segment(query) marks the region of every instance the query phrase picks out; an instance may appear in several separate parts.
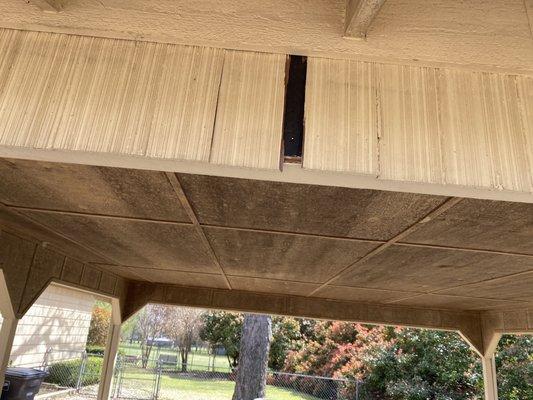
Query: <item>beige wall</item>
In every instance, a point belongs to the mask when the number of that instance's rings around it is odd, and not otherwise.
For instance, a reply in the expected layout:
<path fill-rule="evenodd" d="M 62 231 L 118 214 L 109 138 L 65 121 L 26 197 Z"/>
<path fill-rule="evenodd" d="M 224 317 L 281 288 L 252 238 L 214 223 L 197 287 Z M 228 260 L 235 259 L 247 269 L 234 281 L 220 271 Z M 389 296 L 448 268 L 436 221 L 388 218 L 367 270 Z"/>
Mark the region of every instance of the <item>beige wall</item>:
<path fill-rule="evenodd" d="M 12 365 L 17 366 L 21 365 L 29 367 L 41 365 L 46 351 L 49 347 L 54 349 L 51 357 L 51 362 L 60 359 L 71 359 L 79 356 L 79 352 L 84 351 L 91 318 L 91 311 L 95 300 L 92 295 L 71 289 L 55 285 L 50 285 L 28 311 L 19 324 L 17 329 L 11 356 Z"/>

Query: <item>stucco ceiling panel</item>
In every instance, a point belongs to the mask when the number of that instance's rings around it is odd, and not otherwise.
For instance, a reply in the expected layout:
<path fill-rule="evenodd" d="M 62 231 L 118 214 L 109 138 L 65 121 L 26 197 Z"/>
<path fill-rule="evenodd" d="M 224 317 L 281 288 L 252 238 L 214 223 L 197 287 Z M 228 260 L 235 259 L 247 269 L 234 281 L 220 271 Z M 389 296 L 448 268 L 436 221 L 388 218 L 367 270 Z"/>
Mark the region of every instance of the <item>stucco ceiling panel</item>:
<path fill-rule="evenodd" d="M 34 161 L 0 159 L 0 173 L 2 180 L 0 187 L 0 201 L 17 206 L 67 211 L 172 221 L 189 222 L 188 218 L 165 175 L 161 172 L 67 164 L 32 162 Z"/>
<path fill-rule="evenodd" d="M 309 283 L 280 280 L 266 279 L 250 277 L 236 276 L 230 276 L 229 279 L 233 289 L 238 290 L 243 290 L 279 294 L 297 295 L 302 296 L 306 295 L 316 288 L 318 287 L 318 285 Z"/>
<path fill-rule="evenodd" d="M 377 303 L 388 302 L 404 298 L 415 295 L 415 293 L 400 291 L 388 290 L 370 289 L 366 288 L 341 286 L 326 286 L 312 296 L 317 297 L 350 301 L 373 302 L 379 302 Z"/>
<path fill-rule="evenodd" d="M 503 276 L 519 272 L 533 270 L 533 258 L 526 256 L 511 256 L 498 254 L 482 253 L 443 249 L 399 246 L 392 246 L 379 254 L 356 266 L 339 277 L 334 283 L 351 286 L 396 290 L 417 291 L 426 292 Z"/>
<path fill-rule="evenodd" d="M 289 280 L 296 281 L 319 283 L 323 282 L 373 249 L 377 246 L 372 243 L 325 238 L 235 230 L 229 230 L 217 228 L 206 228 L 206 234 L 226 273 L 232 275 Z"/>
<path fill-rule="evenodd" d="M 446 290 L 439 292 L 441 294 L 446 294 L 463 296 L 484 297 L 499 299 L 533 301 L 533 272 L 531 273 L 521 274 L 493 280 L 486 282 L 481 282 Z"/>
<path fill-rule="evenodd" d="M 121 265 L 170 269 L 204 272 L 218 272 L 207 253 L 195 229 L 190 225 L 180 225 L 131 220 L 75 215 L 56 214 L 26 211 L 25 214 L 54 230 L 70 238 L 81 241 L 87 246 L 113 262 Z"/>
<path fill-rule="evenodd" d="M 429 222 L 425 223 L 422 227 L 405 238 L 405 242 L 493 250 L 522 253 L 533 255 L 533 204 L 504 202 L 470 199 L 463 199 L 459 204 Z"/>
<path fill-rule="evenodd" d="M 378 240 L 387 240 L 404 230 L 444 202 L 445 197 L 393 192 L 295 184 L 181 174 L 180 180 L 189 199 L 201 223 L 207 224 L 325 235 Z"/>

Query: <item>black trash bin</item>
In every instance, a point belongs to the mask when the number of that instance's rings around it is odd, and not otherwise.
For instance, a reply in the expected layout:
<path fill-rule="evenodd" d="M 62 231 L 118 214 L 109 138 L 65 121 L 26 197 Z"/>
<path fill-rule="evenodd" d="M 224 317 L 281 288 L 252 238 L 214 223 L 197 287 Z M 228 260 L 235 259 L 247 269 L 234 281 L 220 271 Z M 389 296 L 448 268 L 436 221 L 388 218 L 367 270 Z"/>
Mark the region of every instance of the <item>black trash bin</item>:
<path fill-rule="evenodd" d="M 41 385 L 44 379 L 47 375 L 45 371 L 29 368 L 8 368 L 5 377 L 5 382 L 0 400 L 33 400 L 35 396 L 39 391 Z"/>

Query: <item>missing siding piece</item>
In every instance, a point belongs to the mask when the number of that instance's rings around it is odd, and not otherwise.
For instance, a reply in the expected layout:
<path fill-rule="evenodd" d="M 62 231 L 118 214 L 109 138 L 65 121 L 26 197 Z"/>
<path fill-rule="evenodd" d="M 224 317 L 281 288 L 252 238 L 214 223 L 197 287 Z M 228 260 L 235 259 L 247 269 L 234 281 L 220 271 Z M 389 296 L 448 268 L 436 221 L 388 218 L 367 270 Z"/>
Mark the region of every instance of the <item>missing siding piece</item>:
<path fill-rule="evenodd" d="M 297 163 L 301 163 L 304 132 L 304 112 L 307 64 L 307 57 L 301 56 L 289 56 L 289 63 L 288 78 L 286 87 L 284 111 L 283 132 L 283 144 L 284 158 L 285 162 Z"/>

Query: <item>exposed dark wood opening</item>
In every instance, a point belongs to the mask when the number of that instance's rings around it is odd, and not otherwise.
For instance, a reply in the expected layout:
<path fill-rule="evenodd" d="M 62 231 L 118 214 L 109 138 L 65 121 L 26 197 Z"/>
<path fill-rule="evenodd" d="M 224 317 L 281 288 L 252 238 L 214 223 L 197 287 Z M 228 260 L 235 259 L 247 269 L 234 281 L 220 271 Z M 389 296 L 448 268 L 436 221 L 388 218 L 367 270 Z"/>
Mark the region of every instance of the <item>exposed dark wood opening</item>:
<path fill-rule="evenodd" d="M 290 56 L 287 85 L 286 86 L 284 115 L 283 132 L 283 145 L 285 162 L 301 162 L 304 132 L 304 111 L 306 82 L 307 62 L 307 57 L 301 56 Z"/>

